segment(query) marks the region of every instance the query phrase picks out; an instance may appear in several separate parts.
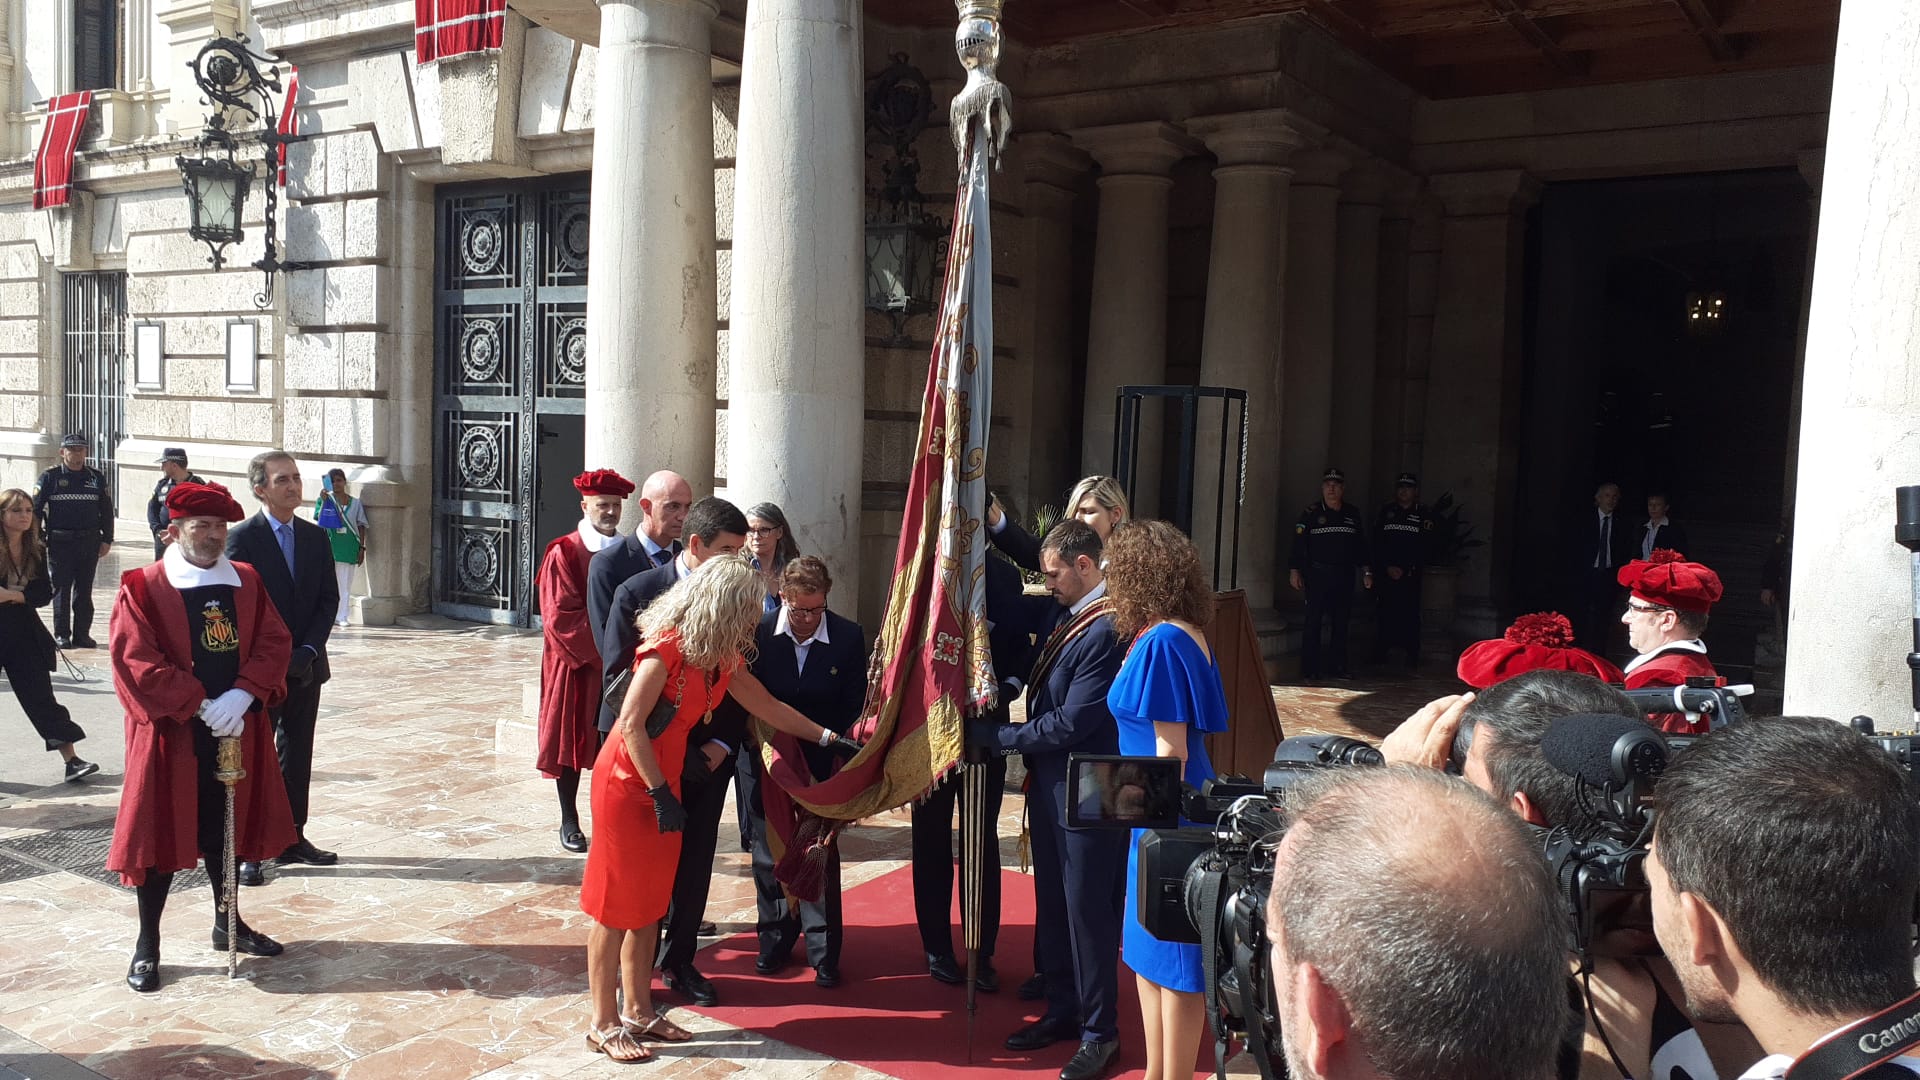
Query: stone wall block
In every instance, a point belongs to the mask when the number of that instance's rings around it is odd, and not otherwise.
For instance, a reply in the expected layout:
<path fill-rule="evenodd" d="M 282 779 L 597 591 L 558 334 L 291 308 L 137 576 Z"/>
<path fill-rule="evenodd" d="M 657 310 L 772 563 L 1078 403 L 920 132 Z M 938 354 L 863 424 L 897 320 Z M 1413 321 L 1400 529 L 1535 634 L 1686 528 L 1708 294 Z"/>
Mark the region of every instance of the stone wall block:
<path fill-rule="evenodd" d="M 716 399 L 723 402 L 728 400 L 730 387 L 730 330 L 724 327 L 716 331 L 717 360 L 716 367 Z"/>
<path fill-rule="evenodd" d="M 542 27 L 536 26 L 527 30 L 521 71 L 518 131 L 522 138 L 558 133 L 563 127 L 569 78 L 577 45 L 571 39 Z"/>
<path fill-rule="evenodd" d="M 131 275 L 127 284 L 129 309 L 136 317 L 147 315 L 184 315 L 206 313 L 238 313 L 252 317 L 260 314 L 252 301 L 262 285 L 261 274 L 248 270 L 233 269 L 220 272 L 158 275 Z"/>
<path fill-rule="evenodd" d="M 0 247 L 0 280 L 37 279 L 39 271 L 39 258 L 36 249 L 30 243 L 11 243 Z M 723 225 L 723 229 L 730 227 L 730 212 Z"/>
<path fill-rule="evenodd" d="M 293 326 L 319 325 L 325 323 L 325 308 L 326 272 L 322 270 L 293 271 L 285 275 L 285 294 L 287 302 L 287 318 Z"/>
<path fill-rule="evenodd" d="M 340 373 L 342 388 L 351 391 L 383 391 L 387 389 L 386 366 L 377 362 L 383 335 L 364 331 L 350 331 L 341 334 Z"/>
<path fill-rule="evenodd" d="M 189 429 L 191 403 L 186 401 L 135 396 L 128 400 L 126 416 L 128 433 L 133 436 L 163 439 L 179 435 Z"/>
<path fill-rule="evenodd" d="M 271 401 L 243 400 L 234 402 L 234 423 L 227 441 L 260 446 L 270 446 L 273 442 L 273 427 L 274 405 Z"/>
<path fill-rule="evenodd" d="M 36 317 L 17 319 L 0 319 L 0 355 L 14 355 L 37 356 L 41 346 L 42 319 Z M 3 384 L 10 389 L 18 389 L 27 384 L 11 382 Z"/>
<path fill-rule="evenodd" d="M 330 137 L 319 137 L 288 145 L 288 175 L 287 198 L 296 200 L 319 197 L 327 194 L 329 180 L 328 171 L 329 147 L 334 139 Z"/>
<path fill-rule="evenodd" d="M 175 273 L 211 273 L 210 250 L 205 243 L 193 239 L 183 231 L 131 233 L 126 242 L 127 264 L 135 274 L 152 275 Z M 241 264 L 258 257 L 261 225 L 250 222 L 240 243 L 226 248 L 229 269 L 222 273 L 244 274 Z"/>
<path fill-rule="evenodd" d="M 722 323 L 731 323 L 731 290 L 733 278 L 733 251 L 729 248 L 716 251 L 716 320 Z"/>
<path fill-rule="evenodd" d="M 0 358 L 0 386 L 12 390 L 33 390 L 39 385 L 41 365 L 38 356 L 8 356 Z"/>
<path fill-rule="evenodd" d="M 390 247 L 392 212 L 390 200 L 381 198 L 352 200 L 344 204 L 344 242 L 342 258 L 354 260 L 387 258 Z"/>
<path fill-rule="evenodd" d="M 324 446 L 324 399 L 297 397 L 289 397 L 283 400 L 283 430 L 280 444 L 294 454 L 323 452 Z"/>
<path fill-rule="evenodd" d="M 167 348 L 168 354 L 163 364 L 163 393 L 168 395 L 201 396 L 218 396 L 226 393 L 224 356 L 175 356 L 170 342 Z"/>
<path fill-rule="evenodd" d="M 736 173 L 732 167 L 716 167 L 714 174 L 714 188 L 717 232 L 719 240 L 730 243 L 734 236 L 734 216 Z"/>
<path fill-rule="evenodd" d="M 235 418 L 234 402 L 228 401 L 194 401 L 189 403 L 189 413 L 186 433 L 192 440 L 225 442 L 230 440 Z"/>
<path fill-rule="evenodd" d="M 368 130 L 355 130 L 328 137 L 324 140 L 328 145 L 325 161 L 325 187 L 317 194 L 336 195 L 364 194 L 378 196 L 391 186 L 390 168 L 375 134 Z"/>
<path fill-rule="evenodd" d="M 344 258 L 345 236 L 345 204 L 333 202 L 290 206 L 285 213 L 285 238 L 287 258 L 294 261 L 335 261 Z"/>
<path fill-rule="evenodd" d="M 737 156 L 737 127 L 739 112 L 740 94 L 738 85 L 717 85 L 712 88 L 713 99 L 714 155 L 716 159 L 732 160 Z"/>
<path fill-rule="evenodd" d="M 347 79 L 351 87 L 351 107 L 356 115 L 371 123 L 381 146 L 390 152 L 418 149 L 421 144 L 413 96 L 409 91 L 411 53 L 385 52 L 356 58 L 349 62 Z"/>
<path fill-rule="evenodd" d="M 565 114 L 562 120 L 562 129 L 567 132 L 588 131 L 594 128 L 593 115 L 597 80 L 598 48 L 581 43 L 575 65 Z"/>
<path fill-rule="evenodd" d="M 42 290 L 38 281 L 0 282 L 0 312 L 11 314 L 28 314 L 42 311 Z"/>
<path fill-rule="evenodd" d="M 285 340 L 284 383 L 287 390 L 342 390 L 342 371 L 343 335 L 339 332 L 288 333 Z"/>
<path fill-rule="evenodd" d="M 324 398 L 323 417 L 325 451 L 329 454 L 381 457 L 387 456 L 387 441 L 385 437 L 386 400 L 371 398 Z"/>
<path fill-rule="evenodd" d="M 328 325 L 384 325 L 387 305 L 384 268 L 376 266 L 331 267 L 325 271 L 326 285 L 324 293 L 325 321 Z"/>

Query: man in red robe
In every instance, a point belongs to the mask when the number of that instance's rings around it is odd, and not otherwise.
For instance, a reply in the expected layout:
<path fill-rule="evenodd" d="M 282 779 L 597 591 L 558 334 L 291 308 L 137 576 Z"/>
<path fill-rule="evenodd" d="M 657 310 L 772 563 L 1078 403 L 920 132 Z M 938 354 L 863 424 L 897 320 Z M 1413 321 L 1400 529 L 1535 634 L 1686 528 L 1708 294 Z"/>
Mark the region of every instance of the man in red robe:
<path fill-rule="evenodd" d="M 540 774 L 556 781 L 561 812 L 560 841 L 565 851 L 586 852 L 589 842 L 580 827 L 576 802 L 581 770 L 591 769 L 601 742 L 597 723 L 602 689 L 601 665 L 587 603 L 587 573 L 592 554 L 617 541 L 624 499 L 636 486 L 615 471 L 602 469 L 579 474 L 572 482 L 582 497 L 583 518 L 575 529 L 548 544 L 536 580 L 543 633 L 537 761 Z"/>
<path fill-rule="evenodd" d="M 1629 642 L 1638 654 L 1624 669 L 1627 689 L 1681 686 L 1691 677 L 1708 677 L 1722 683 L 1708 656 L 1702 637 L 1711 607 L 1724 593 L 1719 576 L 1705 565 L 1686 561 L 1683 554 L 1669 549 L 1655 549 L 1648 560 L 1634 560 L 1618 571 L 1617 580 L 1631 591 L 1620 621 L 1627 627 Z M 1667 713 L 1649 717 L 1663 731 L 1688 734 L 1704 733 L 1708 726 L 1704 719 L 1690 719 L 1685 713 Z"/>
<path fill-rule="evenodd" d="M 160 561 L 123 574 L 110 621 L 110 649 L 116 693 L 125 712 L 126 775 L 107 866 L 137 891 L 140 930 L 126 981 L 135 991 L 150 992 L 159 986 L 159 924 L 174 872 L 191 869 L 204 856 L 215 899 L 212 948 L 224 952 L 229 946 L 224 899 L 225 788 L 215 777 L 218 737 L 240 737 L 246 775 L 235 787 L 236 858 L 256 861 L 279 853 L 296 839 L 287 793 L 276 759 L 268 710 L 283 699 L 292 638 L 252 567 L 231 562 L 224 554 L 227 525 L 244 517 L 241 508 L 221 485 L 181 482 L 167 496 L 169 546 Z M 278 955 L 283 946 L 236 918 L 237 949 L 256 956 Z"/>

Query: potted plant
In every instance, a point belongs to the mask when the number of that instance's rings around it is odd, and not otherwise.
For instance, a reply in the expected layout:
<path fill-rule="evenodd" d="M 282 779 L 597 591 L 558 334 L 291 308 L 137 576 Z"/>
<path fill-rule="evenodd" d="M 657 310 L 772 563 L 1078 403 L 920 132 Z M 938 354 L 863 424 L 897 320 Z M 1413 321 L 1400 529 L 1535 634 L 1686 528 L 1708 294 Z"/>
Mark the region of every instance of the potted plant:
<path fill-rule="evenodd" d="M 1428 625 L 1443 632 L 1450 632 L 1456 615 L 1458 578 L 1472 548 L 1483 547 L 1486 541 L 1473 537 L 1476 527 L 1464 518 L 1463 508 L 1449 491 L 1441 495 L 1429 508 L 1429 519 L 1431 524 L 1430 559 L 1424 578 L 1422 592 L 1422 609 Z"/>

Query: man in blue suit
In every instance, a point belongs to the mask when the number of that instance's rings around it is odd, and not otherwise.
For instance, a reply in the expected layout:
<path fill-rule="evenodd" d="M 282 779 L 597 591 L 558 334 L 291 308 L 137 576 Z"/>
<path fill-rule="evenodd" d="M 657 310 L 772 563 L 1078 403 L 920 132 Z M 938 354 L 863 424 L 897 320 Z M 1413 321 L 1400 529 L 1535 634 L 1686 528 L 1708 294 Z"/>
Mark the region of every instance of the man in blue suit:
<path fill-rule="evenodd" d="M 1016 725 L 976 722 L 969 728 L 969 742 L 1002 754 L 1022 752 L 1029 773 L 1028 804 L 1035 867 L 1036 937 L 1048 1005 L 1043 1019 L 1014 1033 L 1004 1043 L 1009 1050 L 1028 1051 L 1075 1039 L 1081 1044 L 1060 1075 L 1062 1080 L 1090 1080 L 1106 1072 L 1117 1052 L 1119 994 L 1117 970 L 1129 834 L 1123 830 L 1087 830 L 1066 828 L 1067 766 L 1070 753 L 1118 754 L 1117 728 L 1105 701 L 1125 655 L 1116 637 L 1100 565 L 1103 544 L 1090 525 L 1070 519 L 1055 526 L 1041 542 L 1040 561 L 1050 594 L 1059 605 L 1037 653 L 1028 690 L 1027 723 Z"/>
<path fill-rule="evenodd" d="M 648 570 L 669 564 L 682 550 L 681 536 L 693 499 L 689 483 L 675 472 L 662 470 L 647 477 L 640 490 L 641 521 L 634 533 L 602 548 L 589 560 L 587 602 L 590 625 L 597 629 L 604 626 L 616 592 L 623 583 Z M 600 727 L 605 732 L 611 723 L 610 714 L 603 714 Z"/>
<path fill-rule="evenodd" d="M 757 656 L 750 669 L 775 699 L 784 702 L 825 728 L 843 734 L 859 720 L 866 692 L 867 645 L 862 626 L 827 609 L 832 581 L 824 561 L 812 556 L 798 556 L 785 564 L 781 584 L 782 608 L 763 617 L 756 634 Z M 797 939 L 805 937 L 808 964 L 815 969 L 815 985 L 828 989 L 840 985 L 839 961 L 843 928 L 840 901 L 840 862 L 837 845 L 830 852 L 821 902 L 790 902 L 775 875 L 760 787 L 765 780 L 764 767 L 756 767 L 744 797 L 753 818 L 752 864 L 757 896 L 759 951 L 755 966 L 761 974 L 774 974 L 787 964 Z M 801 747 L 814 779 L 824 779 L 836 772 L 840 759 L 830 750 L 814 746 Z"/>

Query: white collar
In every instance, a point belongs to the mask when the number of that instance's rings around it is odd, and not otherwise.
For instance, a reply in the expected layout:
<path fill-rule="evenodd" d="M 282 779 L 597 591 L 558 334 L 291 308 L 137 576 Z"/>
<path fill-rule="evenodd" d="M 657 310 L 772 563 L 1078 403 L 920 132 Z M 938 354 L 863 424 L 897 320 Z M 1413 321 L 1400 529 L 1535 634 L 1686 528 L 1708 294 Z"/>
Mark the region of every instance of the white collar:
<path fill-rule="evenodd" d="M 1601 509 L 1596 506 L 1596 511 L 1602 521 L 1613 516 L 1612 513 Z"/>
<path fill-rule="evenodd" d="M 1647 524 L 1647 528 L 1649 531 L 1660 528 L 1664 528 L 1670 524 L 1670 519 L 1667 517 L 1663 517 L 1657 520 L 1650 519 Z"/>
<path fill-rule="evenodd" d="M 639 528 L 633 534 L 639 541 L 650 556 L 656 556 L 659 552 L 670 550 L 671 545 L 658 545 L 644 532 L 644 528 Z"/>
<path fill-rule="evenodd" d="M 672 561 L 676 574 L 676 581 L 684 580 L 694 572 L 693 568 L 688 565 L 686 553 L 684 549 L 681 553 L 675 556 Z"/>
<path fill-rule="evenodd" d="M 785 635 L 793 638 L 796 649 L 805 648 L 815 643 L 830 643 L 828 628 L 829 621 L 823 611 L 819 626 L 813 635 L 803 642 L 794 636 L 790 625 L 787 606 L 783 602 L 777 616 L 774 631 L 776 636 Z"/>
<path fill-rule="evenodd" d="M 1685 639 L 1666 642 L 1651 652 L 1638 655 L 1625 666 L 1623 673 L 1630 673 L 1659 656 L 1671 652 L 1690 652 L 1706 655 L 1708 651 L 1703 641 L 1699 639 Z"/>
<path fill-rule="evenodd" d="M 1069 607 L 1069 618 L 1076 617 L 1088 606 L 1105 595 L 1106 587 L 1104 578 L 1099 583 L 1077 602 Z"/>
<path fill-rule="evenodd" d="M 617 533 L 613 536 L 607 536 L 599 533 L 584 516 L 577 526 L 576 530 L 588 552 L 595 553 L 619 540 Z"/>
<path fill-rule="evenodd" d="M 177 589 L 184 590 L 214 585 L 225 585 L 238 588 L 242 583 L 232 563 L 224 553 L 219 556 L 215 564 L 209 568 L 201 568 L 188 561 L 178 542 L 168 546 L 162 557 L 163 571 L 168 582 Z"/>

